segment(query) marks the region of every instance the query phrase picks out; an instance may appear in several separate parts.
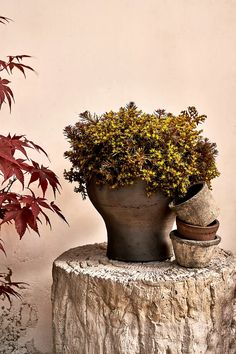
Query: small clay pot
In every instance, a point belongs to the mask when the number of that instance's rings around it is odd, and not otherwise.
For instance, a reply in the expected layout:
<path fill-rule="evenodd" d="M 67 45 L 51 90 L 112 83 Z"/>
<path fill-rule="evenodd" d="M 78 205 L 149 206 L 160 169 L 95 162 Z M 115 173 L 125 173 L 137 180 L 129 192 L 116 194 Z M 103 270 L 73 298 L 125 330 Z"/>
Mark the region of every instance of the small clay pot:
<path fill-rule="evenodd" d="M 176 262 L 180 265 L 184 267 L 191 268 L 202 268 L 208 266 L 215 253 L 216 246 L 220 243 L 221 239 L 218 235 L 214 240 L 204 241 L 189 240 L 178 237 L 177 231 L 173 230 L 170 234 L 170 237 L 172 241 Z"/>
<path fill-rule="evenodd" d="M 175 212 L 178 218 L 185 222 L 193 225 L 202 226 L 206 226 L 213 222 L 219 215 L 219 209 L 206 183 L 196 183 L 191 186 L 188 191 L 186 195 L 182 198 L 176 201 L 172 201 L 169 205 L 170 209 Z"/>
<path fill-rule="evenodd" d="M 219 226 L 219 222 L 218 220 L 214 220 L 210 225 L 203 227 L 204 226 L 199 226 L 188 224 L 181 220 L 177 217 L 176 220 L 177 230 L 178 236 L 179 236 L 185 239 L 195 240 L 200 241 L 211 240 L 215 239 L 217 230 L 218 230 Z"/>

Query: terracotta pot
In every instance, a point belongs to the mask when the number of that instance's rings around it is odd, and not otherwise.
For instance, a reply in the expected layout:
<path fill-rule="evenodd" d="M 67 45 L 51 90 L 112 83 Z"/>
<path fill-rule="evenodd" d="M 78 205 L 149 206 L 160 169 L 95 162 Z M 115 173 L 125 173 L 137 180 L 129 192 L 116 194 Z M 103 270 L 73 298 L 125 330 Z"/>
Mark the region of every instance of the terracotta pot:
<path fill-rule="evenodd" d="M 213 197 L 211 192 L 208 187 L 205 183 L 198 183 L 191 186 L 188 191 L 185 197 L 176 202 L 172 201 L 169 205 L 170 209 L 175 212 L 178 218 L 185 222 L 189 224 L 201 226 L 206 226 L 213 222 L 219 215 L 219 209 Z"/>
<path fill-rule="evenodd" d="M 203 227 L 204 226 L 199 226 L 188 224 L 181 220 L 177 217 L 176 220 L 177 230 L 178 236 L 182 237 L 182 238 L 201 241 L 208 240 L 212 240 L 216 237 L 216 233 L 219 227 L 219 222 L 218 220 L 214 220 L 210 225 Z"/>
<path fill-rule="evenodd" d="M 180 266 L 191 268 L 200 268 L 207 267 L 214 256 L 216 247 L 220 243 L 221 239 L 218 235 L 214 240 L 204 241 L 188 240 L 178 237 L 176 230 L 175 230 L 170 233 L 170 238 L 171 238 L 174 250 L 176 261 Z"/>
<path fill-rule="evenodd" d="M 154 194 L 150 197 L 146 197 L 145 184 L 142 180 L 131 185 L 116 189 L 112 189 L 107 186 L 98 186 L 94 181 L 87 185 L 88 196 L 95 207 L 103 218 L 106 226 L 108 239 L 107 254 L 108 258 L 117 260 L 137 262 L 156 261 L 162 261 L 168 259 L 172 256 L 172 250 L 171 243 L 169 239 L 169 233 L 171 230 L 176 216 L 168 209 L 169 200 L 160 192 Z"/>

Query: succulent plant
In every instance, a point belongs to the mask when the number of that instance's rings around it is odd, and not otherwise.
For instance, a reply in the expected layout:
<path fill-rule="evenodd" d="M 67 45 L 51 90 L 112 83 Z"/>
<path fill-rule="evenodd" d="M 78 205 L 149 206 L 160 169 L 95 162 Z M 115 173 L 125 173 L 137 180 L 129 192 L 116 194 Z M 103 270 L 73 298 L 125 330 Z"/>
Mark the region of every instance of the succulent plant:
<path fill-rule="evenodd" d="M 133 101 L 121 108 L 116 112 L 112 111 L 106 112 L 100 116 L 86 111 L 80 114 L 80 119 L 75 125 L 66 127 L 64 133 L 70 144 L 70 150 L 65 152 L 65 158 L 69 159 L 72 165 L 71 169 L 64 173 L 66 179 L 71 182 L 79 182 L 74 191 L 82 193 L 84 199 L 86 195 L 86 184 L 94 177 L 99 185 L 106 184 L 114 188 L 132 184 L 138 179 L 146 181 L 146 191 L 148 196 L 158 190 L 162 190 L 165 195 L 173 199 L 184 195 L 191 184 L 197 182 L 206 182 L 211 188 L 211 180 L 219 175 L 216 165 L 215 160 L 217 154 L 216 145 L 202 136 L 202 130 L 198 130 L 198 125 L 206 120 L 206 115 L 199 115 L 195 107 L 190 107 L 176 116 L 171 113 L 167 113 L 162 109 L 157 109 L 151 114 L 146 113 L 136 107 Z"/>

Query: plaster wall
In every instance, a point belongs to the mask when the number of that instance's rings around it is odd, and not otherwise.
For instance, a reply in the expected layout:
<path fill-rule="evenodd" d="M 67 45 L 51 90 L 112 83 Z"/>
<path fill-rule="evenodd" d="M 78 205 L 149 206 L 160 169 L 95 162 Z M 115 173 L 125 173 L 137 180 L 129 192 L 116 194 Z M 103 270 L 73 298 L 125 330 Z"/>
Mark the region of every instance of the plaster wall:
<path fill-rule="evenodd" d="M 53 231 L 41 226 L 41 237 L 28 233 L 20 241 L 12 228 L 2 228 L 1 233 L 8 255 L 7 259 L 1 258 L 1 262 L 14 270 L 14 280 L 26 281 L 30 286 L 24 293 L 24 302 L 34 309 L 34 320 L 22 333 L 22 341 L 39 353 L 51 353 L 51 306 L 50 302 L 51 278 L 51 267 L 53 260 L 65 250 L 82 244 L 106 241 L 105 228 L 101 219 L 88 201 L 82 201 L 81 197 L 73 192 L 73 186 L 63 180 L 63 170 L 69 167 L 62 154 L 68 147 L 62 132 L 65 126 L 76 122 L 79 113 L 87 109 L 99 113 L 111 109 L 116 109 L 132 100 L 142 109 L 150 112 L 157 108 L 164 108 L 176 114 L 194 104 L 200 112 L 209 115 L 203 131 L 212 141 L 216 141 L 220 152 L 217 160 L 221 175 L 213 184 L 215 198 L 221 206 L 220 225 L 219 233 L 222 237 L 222 247 L 236 252 L 235 232 L 234 228 L 236 197 L 236 184 L 233 183 L 236 169 L 235 153 L 236 149 L 236 107 L 235 103 L 236 81 L 236 51 L 235 44 L 236 22 L 236 2 L 232 0 L 195 0 L 87 0 L 50 1 L 42 0 L 1 0 L 1 15 L 11 17 L 15 21 L 1 28 L 1 57 L 11 54 L 30 54 L 34 56 L 28 63 L 37 69 L 38 75 L 29 73 L 26 81 L 18 74 L 11 78 L 16 100 L 10 116 L 6 105 L 1 112 L 1 133 L 12 133 L 23 134 L 46 149 L 51 159 L 50 168 L 54 170 L 60 178 L 63 190 L 57 201 L 70 224 L 70 228 L 52 215 Z M 41 155 L 44 165 L 49 163 Z M 31 353 L 25 344 L 25 353 Z"/>

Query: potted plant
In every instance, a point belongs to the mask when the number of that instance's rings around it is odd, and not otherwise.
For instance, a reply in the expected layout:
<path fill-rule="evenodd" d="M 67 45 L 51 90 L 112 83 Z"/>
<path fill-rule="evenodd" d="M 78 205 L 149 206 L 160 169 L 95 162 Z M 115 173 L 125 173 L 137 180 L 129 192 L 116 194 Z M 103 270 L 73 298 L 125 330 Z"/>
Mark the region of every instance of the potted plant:
<path fill-rule="evenodd" d="M 88 111 L 80 114 L 80 119 L 75 125 L 66 127 L 64 133 L 70 144 L 70 150 L 65 152 L 65 156 L 72 164 L 71 170 L 65 171 L 65 178 L 70 182 L 78 182 L 75 192 L 80 192 L 85 199 L 87 194 L 94 205 L 103 217 L 107 228 L 108 238 L 107 254 L 109 258 L 127 261 L 146 261 L 163 260 L 169 258 L 171 254 L 171 247 L 169 243 L 169 233 L 174 223 L 174 214 L 168 207 L 169 202 L 179 196 L 184 196 L 191 184 L 203 181 L 210 186 L 211 180 L 219 174 L 215 162 L 215 158 L 217 153 L 215 144 L 202 137 L 202 131 L 198 129 L 198 125 L 206 119 L 206 115 L 199 115 L 194 106 L 176 116 L 159 109 L 150 114 L 138 109 L 134 103 L 130 103 L 116 112 L 110 111 L 99 116 Z"/>

